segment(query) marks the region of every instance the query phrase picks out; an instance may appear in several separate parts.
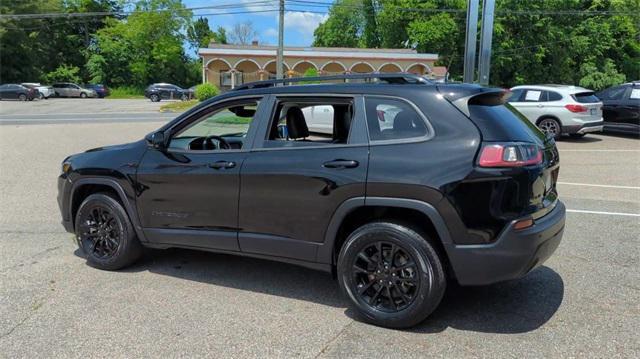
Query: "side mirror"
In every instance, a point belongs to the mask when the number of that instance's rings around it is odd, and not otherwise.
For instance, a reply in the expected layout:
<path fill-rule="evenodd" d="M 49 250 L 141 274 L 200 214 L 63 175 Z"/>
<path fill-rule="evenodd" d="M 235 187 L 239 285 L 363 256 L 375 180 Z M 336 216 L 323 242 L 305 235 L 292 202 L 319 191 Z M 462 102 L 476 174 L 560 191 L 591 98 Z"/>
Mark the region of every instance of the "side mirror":
<path fill-rule="evenodd" d="M 166 144 L 164 132 L 160 131 L 156 132 L 154 132 L 151 137 L 151 143 L 155 149 L 164 149 L 166 148 Z"/>

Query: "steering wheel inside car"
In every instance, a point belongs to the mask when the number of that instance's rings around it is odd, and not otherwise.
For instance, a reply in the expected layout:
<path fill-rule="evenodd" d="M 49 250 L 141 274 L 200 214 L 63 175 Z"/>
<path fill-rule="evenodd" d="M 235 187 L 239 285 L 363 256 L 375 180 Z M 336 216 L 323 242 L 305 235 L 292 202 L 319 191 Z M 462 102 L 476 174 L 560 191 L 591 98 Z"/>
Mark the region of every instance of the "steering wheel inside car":
<path fill-rule="evenodd" d="M 226 149 L 230 149 L 231 147 L 230 145 L 223 137 L 215 135 L 211 135 L 203 137 L 199 137 L 193 140 L 189 144 L 189 150 L 207 150 Z M 213 141 L 216 140 L 217 144 Z"/>

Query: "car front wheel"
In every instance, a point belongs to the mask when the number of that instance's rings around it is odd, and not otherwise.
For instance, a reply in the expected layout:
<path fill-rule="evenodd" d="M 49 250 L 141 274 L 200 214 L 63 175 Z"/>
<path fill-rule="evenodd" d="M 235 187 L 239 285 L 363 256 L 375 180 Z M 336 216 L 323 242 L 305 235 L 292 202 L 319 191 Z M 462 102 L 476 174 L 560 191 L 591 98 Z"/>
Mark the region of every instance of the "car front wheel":
<path fill-rule="evenodd" d="M 359 317 L 372 324 L 392 328 L 404 328 L 413 326 L 421 322 L 431 314 L 439 304 L 446 288 L 446 279 L 442 263 L 426 234 L 421 233 L 406 225 L 390 222 L 374 222 L 362 226 L 353 232 L 347 239 L 339 254 L 337 268 L 340 287 L 350 301 L 350 306 Z"/>
<path fill-rule="evenodd" d="M 98 193 L 89 196 L 83 201 L 77 212 L 75 220 L 75 231 L 78 245 L 87 257 L 87 261 L 93 266 L 105 270 L 118 270 L 133 263 L 141 256 L 142 248 L 137 238 L 132 225 L 124 208 L 117 200 L 108 194 Z"/>
<path fill-rule="evenodd" d="M 80 96 L 82 98 L 87 98 L 87 94 L 85 93 L 81 93 Z"/>

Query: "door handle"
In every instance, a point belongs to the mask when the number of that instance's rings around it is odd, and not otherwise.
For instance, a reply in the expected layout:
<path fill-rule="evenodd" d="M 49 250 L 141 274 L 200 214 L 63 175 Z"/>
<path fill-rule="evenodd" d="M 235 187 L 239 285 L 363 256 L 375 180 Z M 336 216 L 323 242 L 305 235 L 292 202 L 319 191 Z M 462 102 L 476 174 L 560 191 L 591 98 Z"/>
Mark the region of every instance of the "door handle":
<path fill-rule="evenodd" d="M 354 168 L 358 166 L 359 165 L 358 161 L 352 160 L 345 160 L 340 159 L 336 160 L 330 161 L 323 163 L 323 167 L 328 168 Z"/>
<path fill-rule="evenodd" d="M 227 169 L 234 168 L 236 165 L 236 163 L 232 161 L 226 161 L 222 160 L 220 161 L 219 161 L 209 164 L 209 167 L 215 169 Z"/>

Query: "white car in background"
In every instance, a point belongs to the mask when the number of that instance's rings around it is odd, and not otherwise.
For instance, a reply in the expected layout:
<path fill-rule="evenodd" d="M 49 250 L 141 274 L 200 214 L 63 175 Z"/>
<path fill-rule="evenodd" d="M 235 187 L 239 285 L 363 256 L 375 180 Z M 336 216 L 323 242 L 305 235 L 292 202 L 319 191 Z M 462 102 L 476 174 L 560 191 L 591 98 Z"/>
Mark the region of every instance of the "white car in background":
<path fill-rule="evenodd" d="M 55 96 L 55 90 L 50 86 L 44 86 L 39 83 L 23 83 L 20 85 L 37 90 L 37 97 L 40 99 L 47 99 L 53 96 Z"/>
<path fill-rule="evenodd" d="M 333 134 L 334 110 L 331 105 L 318 105 L 314 106 L 305 107 L 302 109 L 309 131 L 313 133 L 326 134 Z M 382 131 L 393 128 L 394 118 L 401 110 L 401 109 L 391 105 L 384 105 L 384 104 L 375 109 L 379 122 L 380 130 Z"/>
<path fill-rule="evenodd" d="M 581 87 L 561 85 L 524 85 L 511 88 L 511 95 L 508 102 L 531 122 L 536 125 L 545 133 L 559 139 L 564 133 L 574 137 L 582 137 L 587 133 L 603 131 L 603 115 L 602 110 L 603 104 L 593 91 Z"/>

